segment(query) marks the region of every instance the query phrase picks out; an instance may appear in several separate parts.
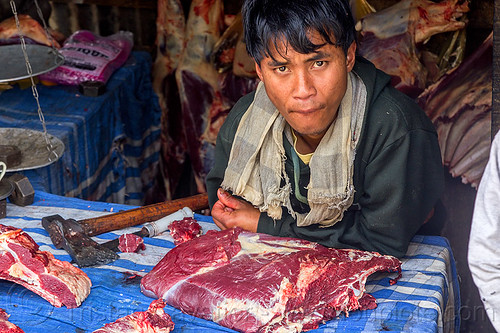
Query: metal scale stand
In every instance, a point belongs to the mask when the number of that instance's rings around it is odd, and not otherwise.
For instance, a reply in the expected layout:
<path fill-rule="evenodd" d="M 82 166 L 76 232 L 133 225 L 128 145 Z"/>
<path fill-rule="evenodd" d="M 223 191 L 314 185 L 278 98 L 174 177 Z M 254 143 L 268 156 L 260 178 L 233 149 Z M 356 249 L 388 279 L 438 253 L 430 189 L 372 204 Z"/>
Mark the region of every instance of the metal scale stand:
<path fill-rule="evenodd" d="M 42 45 L 26 44 L 23 36 L 14 0 L 10 0 L 11 9 L 14 15 L 21 45 L 8 45 L 0 46 L 0 58 L 2 65 L 0 69 L 0 83 L 10 82 L 27 78 L 31 79 L 32 92 L 37 104 L 37 110 L 44 132 L 20 128 L 0 128 L 0 156 L 7 165 L 7 172 L 12 172 L 40 168 L 51 164 L 57 161 L 65 150 L 64 143 L 59 139 L 51 135 L 47 132 L 45 121 L 40 105 L 38 92 L 33 77 L 49 71 L 63 64 L 65 58 L 57 51 L 53 42 L 51 47 Z M 0 202 L 8 197 L 14 189 L 13 183 L 4 178 L 0 183 Z M 53 39 L 49 32 L 41 10 L 36 0 L 34 0 L 38 14 L 41 19 L 48 38 L 52 43 Z M 25 59 L 24 64 L 17 60 L 22 57 Z"/>

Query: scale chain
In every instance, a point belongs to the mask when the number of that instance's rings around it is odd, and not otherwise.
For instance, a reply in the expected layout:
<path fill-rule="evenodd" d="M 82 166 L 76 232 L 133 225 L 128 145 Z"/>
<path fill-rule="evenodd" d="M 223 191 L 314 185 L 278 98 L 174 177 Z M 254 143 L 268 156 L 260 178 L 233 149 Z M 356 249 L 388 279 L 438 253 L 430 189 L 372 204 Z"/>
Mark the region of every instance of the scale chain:
<path fill-rule="evenodd" d="M 53 161 L 51 158 L 54 154 L 56 161 L 59 157 L 52 144 L 49 139 L 44 116 L 41 107 L 39 100 L 39 95 L 33 78 L 33 74 L 32 69 L 26 49 L 26 45 L 20 24 L 16 7 L 14 0 L 10 0 L 11 9 L 14 15 L 17 28 L 18 29 L 21 46 L 25 61 L 28 74 L 30 78 L 32 88 L 32 92 L 37 104 L 37 111 L 43 128 L 43 132 L 46 144 L 47 149 L 49 152 L 49 161 Z M 43 20 L 43 16 L 36 0 L 34 0 L 37 7 L 38 14 L 41 16 L 45 26 L 45 21 Z M 48 30 L 45 31 L 48 33 Z M 52 45 L 52 39 L 51 42 Z"/>

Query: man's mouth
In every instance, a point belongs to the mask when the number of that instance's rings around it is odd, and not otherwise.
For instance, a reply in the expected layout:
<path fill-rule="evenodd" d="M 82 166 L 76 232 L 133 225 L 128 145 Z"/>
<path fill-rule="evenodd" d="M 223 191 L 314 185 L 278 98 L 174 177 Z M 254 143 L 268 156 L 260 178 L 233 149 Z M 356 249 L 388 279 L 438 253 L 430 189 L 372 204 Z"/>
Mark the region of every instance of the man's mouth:
<path fill-rule="evenodd" d="M 311 108 L 307 109 L 303 109 L 293 110 L 292 113 L 296 113 L 304 115 L 307 115 L 312 114 L 320 110 L 319 108 Z"/>

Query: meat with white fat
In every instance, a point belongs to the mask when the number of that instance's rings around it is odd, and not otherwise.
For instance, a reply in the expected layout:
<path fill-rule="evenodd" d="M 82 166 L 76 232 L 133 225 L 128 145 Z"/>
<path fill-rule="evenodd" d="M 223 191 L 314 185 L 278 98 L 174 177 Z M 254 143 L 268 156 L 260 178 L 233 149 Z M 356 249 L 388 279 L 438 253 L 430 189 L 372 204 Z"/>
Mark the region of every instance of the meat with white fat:
<path fill-rule="evenodd" d="M 5 333 L 24 333 L 24 331 L 14 324 L 9 321 L 9 319 L 10 315 L 6 313 L 3 309 L 0 309 L 0 332 Z"/>
<path fill-rule="evenodd" d="M 90 292 L 91 282 L 87 275 L 81 270 L 68 262 L 59 260 L 54 257 L 52 253 L 45 251 L 40 251 L 39 247 L 31 237 L 22 230 L 11 226 L 0 225 L 0 279 L 11 281 L 21 285 L 39 295 L 53 305 L 57 307 L 64 305 L 68 308 L 77 308 L 86 298 Z"/>
<path fill-rule="evenodd" d="M 169 304 L 184 312 L 242 332 L 300 331 L 313 329 L 322 323 L 344 313 L 376 307 L 375 299 L 365 292 L 365 283 L 369 275 L 378 271 L 398 271 L 401 275 L 401 263 L 397 258 L 353 249 L 331 249 L 309 241 L 248 232 L 238 228 L 221 231 L 210 231 L 204 235 L 182 244 L 169 251 L 150 273 L 146 274 L 141 281 L 141 291 L 151 297 L 162 298 Z"/>
<path fill-rule="evenodd" d="M 170 333 L 174 328 L 174 324 L 168 314 L 164 312 L 165 303 L 161 300 L 155 300 L 150 305 L 147 311 L 141 312 L 136 312 L 116 320 L 115 322 L 107 324 L 101 328 L 94 331 L 93 333 Z"/>
<path fill-rule="evenodd" d="M 168 228 L 171 236 L 173 237 L 174 243 L 176 246 L 187 241 L 200 236 L 202 233 L 202 228 L 200 224 L 194 219 L 190 217 L 183 218 L 185 219 L 174 221 L 169 224 Z"/>
<path fill-rule="evenodd" d="M 119 242 L 118 249 L 122 252 L 137 252 L 145 249 L 144 239 L 139 236 L 134 234 L 122 234 L 119 238 Z"/>

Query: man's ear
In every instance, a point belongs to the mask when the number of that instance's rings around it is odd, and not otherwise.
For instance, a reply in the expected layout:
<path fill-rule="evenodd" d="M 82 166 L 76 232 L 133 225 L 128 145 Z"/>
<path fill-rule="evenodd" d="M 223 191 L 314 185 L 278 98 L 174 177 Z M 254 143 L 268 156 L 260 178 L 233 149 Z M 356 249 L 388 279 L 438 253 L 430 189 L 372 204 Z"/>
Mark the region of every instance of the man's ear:
<path fill-rule="evenodd" d="M 355 63 L 356 49 L 356 42 L 352 42 L 347 51 L 346 61 L 346 65 L 349 73 L 352 69 Z"/>
<path fill-rule="evenodd" d="M 258 76 L 261 82 L 262 80 L 263 82 L 262 77 L 263 79 L 262 75 L 262 72 L 260 66 L 256 61 L 255 63 L 255 69 Z"/>

